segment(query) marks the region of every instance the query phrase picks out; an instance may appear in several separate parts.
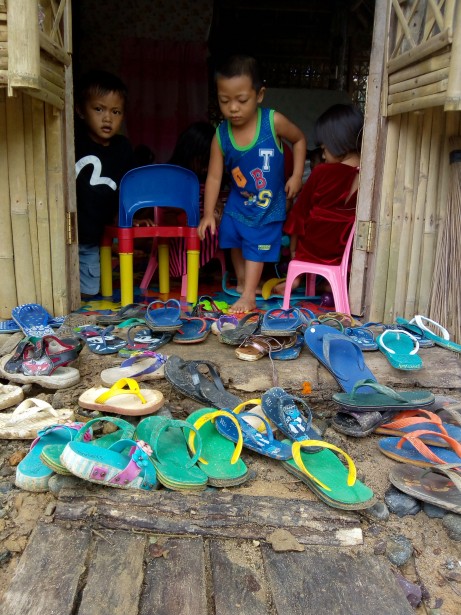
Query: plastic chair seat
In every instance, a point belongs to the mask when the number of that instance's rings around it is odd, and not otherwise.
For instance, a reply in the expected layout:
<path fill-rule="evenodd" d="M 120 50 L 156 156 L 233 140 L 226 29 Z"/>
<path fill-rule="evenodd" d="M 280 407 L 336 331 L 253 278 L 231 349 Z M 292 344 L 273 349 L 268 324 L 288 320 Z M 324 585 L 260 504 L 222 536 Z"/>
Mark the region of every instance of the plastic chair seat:
<path fill-rule="evenodd" d="M 112 259 L 111 248 L 114 237 L 118 238 L 119 246 L 121 292 L 121 305 L 133 303 L 134 298 L 133 281 L 133 248 L 135 239 L 151 237 L 166 240 L 172 237 L 182 237 L 186 239 L 187 262 L 187 287 L 186 302 L 196 304 L 198 296 L 198 281 L 200 242 L 197 231 L 199 220 L 199 182 L 197 176 L 191 171 L 175 165 L 160 164 L 146 166 L 134 169 L 125 174 L 120 183 L 119 212 L 119 226 L 106 226 L 101 247 L 101 289 L 103 296 L 112 296 Z M 141 226 L 133 227 L 133 216 L 138 210 L 151 207 L 183 209 L 187 217 L 187 225 L 175 226 Z M 160 293 L 169 293 L 169 262 L 167 241 L 158 241 L 159 279 Z"/>
<path fill-rule="evenodd" d="M 304 273 L 314 275 L 309 281 L 309 276 L 306 284 L 307 294 L 315 294 L 312 290 L 312 285 L 315 284 L 315 275 L 320 275 L 327 279 L 331 287 L 336 311 L 341 313 L 350 314 L 350 310 L 348 292 L 348 286 L 347 282 L 349 258 L 355 231 L 355 222 L 350 232 L 344 251 L 340 265 L 330 265 L 305 261 L 295 260 L 290 261 L 287 273 L 283 303 L 283 309 L 288 309 L 290 306 L 291 292 L 293 283 L 296 278 Z"/>

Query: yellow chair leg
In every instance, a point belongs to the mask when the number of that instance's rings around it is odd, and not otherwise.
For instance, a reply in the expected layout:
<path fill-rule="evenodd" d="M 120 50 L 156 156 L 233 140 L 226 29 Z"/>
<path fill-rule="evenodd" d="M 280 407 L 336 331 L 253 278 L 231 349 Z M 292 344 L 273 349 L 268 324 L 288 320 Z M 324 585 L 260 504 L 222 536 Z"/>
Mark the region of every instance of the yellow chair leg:
<path fill-rule="evenodd" d="M 196 304 L 198 297 L 199 262 L 200 252 L 199 250 L 187 250 L 187 288 L 186 301 L 187 303 Z"/>
<path fill-rule="evenodd" d="M 167 244 L 159 243 L 158 248 L 158 256 L 159 278 L 159 290 L 160 294 L 168 294 L 170 290 L 169 277 L 169 245 Z"/>
<path fill-rule="evenodd" d="M 119 253 L 120 263 L 120 273 L 121 295 L 121 301 L 122 307 L 134 302 L 133 275 L 133 253 Z"/>
<path fill-rule="evenodd" d="M 112 278 L 112 251 L 110 246 L 102 246 L 100 249 L 100 257 L 101 279 L 101 292 L 102 296 L 107 297 L 111 297 L 113 293 Z"/>

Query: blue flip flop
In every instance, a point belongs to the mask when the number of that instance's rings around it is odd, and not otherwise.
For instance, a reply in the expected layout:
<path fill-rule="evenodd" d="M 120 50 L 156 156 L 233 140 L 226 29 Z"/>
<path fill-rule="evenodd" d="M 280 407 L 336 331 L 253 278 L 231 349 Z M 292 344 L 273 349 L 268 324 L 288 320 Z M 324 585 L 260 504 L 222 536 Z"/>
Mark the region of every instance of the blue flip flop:
<path fill-rule="evenodd" d="M 240 437 L 243 437 L 243 446 L 258 453 L 279 460 L 285 460 L 292 457 L 291 445 L 279 441 L 274 439 L 273 432 L 267 420 L 257 414 L 249 412 L 240 413 L 240 411 L 248 402 L 244 402 L 236 407 L 232 413 L 237 420 L 240 426 L 241 434 L 232 420 L 225 416 L 217 416 L 215 419 L 215 426 L 219 433 L 229 439 L 237 443 Z M 244 419 L 247 417 L 255 417 L 265 425 L 265 432 L 260 432 Z"/>
<path fill-rule="evenodd" d="M 305 344 L 304 339 L 304 333 L 298 333 L 295 343 L 293 346 L 279 350 L 272 351 L 271 356 L 272 360 L 293 360 L 298 358 Z"/>
<path fill-rule="evenodd" d="M 158 300 L 152 301 L 148 306 L 144 318 L 149 328 L 154 331 L 176 331 L 181 327 L 182 323 L 180 316 L 181 314 L 181 307 L 179 302 L 174 299 L 170 299 L 165 302 Z M 154 308 L 157 305 L 162 306 Z"/>
<path fill-rule="evenodd" d="M 368 379 L 376 381 L 375 377 L 365 363 L 361 347 L 348 336 L 334 328 L 327 325 L 312 324 L 307 327 L 304 335 L 306 345 L 312 354 L 327 368 L 337 381 L 344 392 L 351 393 L 356 383 L 361 380 Z M 375 392 L 371 388 L 365 387 L 362 392 L 366 393 Z"/>
<path fill-rule="evenodd" d="M 413 432 L 406 434 L 401 437 L 393 437 L 383 438 L 379 440 L 378 445 L 381 452 L 387 456 L 393 459 L 401 462 L 408 463 L 422 467 L 430 467 L 435 464 L 461 464 L 461 443 L 447 435 L 439 433 L 435 433 L 426 429 Z M 422 441 L 421 436 L 436 436 L 444 439 L 451 448 L 444 448 L 437 446 L 432 446 L 428 445 Z"/>
<path fill-rule="evenodd" d="M 113 354 L 117 353 L 122 348 L 126 346 L 128 342 L 117 336 L 111 334 L 114 329 L 114 324 L 97 332 L 97 335 L 89 335 L 86 339 L 86 343 L 91 352 L 102 355 Z"/>
<path fill-rule="evenodd" d="M 39 431 L 37 437 L 32 443 L 29 452 L 17 466 L 15 482 L 16 486 L 25 490 L 38 492 L 47 491 L 49 478 L 53 475 L 53 471 L 41 461 L 40 455 L 44 447 L 48 445 L 64 445 L 74 439 L 80 430 L 84 427 L 85 423 L 70 423 L 66 424 L 56 424 Z M 90 430 L 87 434 L 89 440 L 92 436 Z"/>
<path fill-rule="evenodd" d="M 30 303 L 15 307 L 12 311 L 12 318 L 20 328 L 26 336 L 36 338 L 55 334 L 49 323 L 53 318 L 42 305 Z"/>
<path fill-rule="evenodd" d="M 404 330 L 386 329 L 377 339 L 377 343 L 380 350 L 388 360 L 393 367 L 400 370 L 420 370 L 423 366 L 422 359 L 417 354 L 419 348 L 419 344 L 416 338 L 410 333 Z"/>
<path fill-rule="evenodd" d="M 373 351 L 378 349 L 378 345 L 371 330 L 364 326 L 359 327 L 348 327 L 344 329 L 344 334 L 347 335 L 361 347 L 362 351 Z"/>
<path fill-rule="evenodd" d="M 181 318 L 182 323 L 180 328 L 175 333 L 172 341 L 178 344 L 191 344 L 200 342 L 206 339 L 211 329 L 211 322 L 207 322 L 204 318 L 198 317 Z"/>
<path fill-rule="evenodd" d="M 283 309 L 281 308 L 274 308 L 267 311 L 264 315 L 261 325 L 261 332 L 263 335 L 282 336 L 293 335 L 303 323 L 300 311 L 296 308 Z"/>

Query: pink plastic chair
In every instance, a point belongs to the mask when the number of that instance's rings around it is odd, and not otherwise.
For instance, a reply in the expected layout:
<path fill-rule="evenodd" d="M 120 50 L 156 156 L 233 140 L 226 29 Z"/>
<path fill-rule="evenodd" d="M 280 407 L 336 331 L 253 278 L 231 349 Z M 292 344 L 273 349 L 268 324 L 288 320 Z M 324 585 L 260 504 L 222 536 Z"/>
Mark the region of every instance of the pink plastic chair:
<path fill-rule="evenodd" d="M 305 273 L 309 274 L 306 281 L 306 295 L 310 296 L 315 294 L 315 276 L 320 275 L 327 279 L 331 286 L 336 311 L 341 313 L 350 314 L 347 279 L 349 259 L 353 239 L 355 231 L 355 222 L 351 230 L 348 238 L 340 265 L 329 265 L 297 260 L 293 260 L 289 263 L 283 302 L 283 309 L 288 309 L 290 305 L 291 292 L 293 283 L 298 276 Z"/>

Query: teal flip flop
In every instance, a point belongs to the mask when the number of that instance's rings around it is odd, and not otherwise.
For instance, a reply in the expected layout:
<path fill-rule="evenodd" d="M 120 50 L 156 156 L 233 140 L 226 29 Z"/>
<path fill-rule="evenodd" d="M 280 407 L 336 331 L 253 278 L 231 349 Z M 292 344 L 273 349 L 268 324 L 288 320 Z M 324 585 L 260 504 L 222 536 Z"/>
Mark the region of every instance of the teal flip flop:
<path fill-rule="evenodd" d="M 48 445 L 61 446 L 63 449 L 65 445 L 76 437 L 79 431 L 84 427 L 85 423 L 68 423 L 52 425 L 38 432 L 37 438 L 32 443 L 29 452 L 18 465 L 16 471 L 15 485 L 20 488 L 28 491 L 41 492 L 48 490 L 48 482 L 54 471 L 42 462 L 40 456 L 44 447 Z M 87 431 L 86 435 L 89 440 L 91 437 L 91 431 Z"/>
<path fill-rule="evenodd" d="M 449 332 L 440 324 L 426 317 L 417 314 L 410 322 L 410 324 L 415 324 L 421 328 L 426 336 L 436 344 L 442 347 L 456 352 L 461 353 L 461 345 L 451 341 Z M 440 330 L 441 335 L 437 335 L 430 330 L 424 323 L 431 323 L 436 329 Z"/>
<path fill-rule="evenodd" d="M 214 422 L 218 416 L 224 416 L 233 421 L 241 435 L 241 431 L 238 422 L 232 414 L 226 411 L 212 408 L 202 408 L 190 414 L 186 420 L 190 423 L 199 431 L 202 441 L 202 452 L 198 462 L 199 468 L 207 475 L 209 484 L 218 487 L 236 486 L 245 482 L 251 477 L 247 467 L 240 457 L 243 443 L 242 436 L 236 446 L 229 440 L 220 434 L 215 427 Z M 191 430 L 188 439 L 188 444 L 191 451 L 195 455 L 195 432 Z"/>
<path fill-rule="evenodd" d="M 122 419 L 115 417 L 100 417 L 91 420 L 84 424 L 77 434 L 73 439 L 75 441 L 84 441 L 103 448 L 110 448 L 113 444 L 121 439 L 132 439 L 135 430 L 134 426 Z M 67 443 L 58 443 L 56 444 L 46 444 L 40 453 L 40 460 L 48 467 L 58 474 L 67 475 L 72 474 L 62 463 L 60 458 Z M 117 426 L 119 429 L 112 433 L 104 435 L 96 439 L 92 439 L 92 426 L 100 421 L 107 422 Z"/>
<path fill-rule="evenodd" d="M 400 330 L 386 329 L 382 334 L 378 336 L 377 341 L 378 347 L 394 368 L 401 370 L 420 370 L 423 366 L 422 359 L 417 354 L 419 348 L 419 344 L 416 338 L 411 334 L 404 330 Z"/>
<path fill-rule="evenodd" d="M 380 410 L 400 410 L 414 409 L 424 406 L 432 405 L 436 397 L 430 392 L 421 390 L 417 390 L 398 392 L 390 387 L 380 384 L 372 380 L 364 379 L 356 382 L 350 393 L 334 393 L 332 397 L 333 401 L 343 408 L 356 412 Z"/>
<path fill-rule="evenodd" d="M 161 484 L 170 489 L 178 491 L 196 491 L 205 489 L 209 478 L 196 464 L 201 454 L 202 446 L 201 438 L 198 430 L 186 421 L 170 419 L 162 416 L 152 416 L 142 420 L 136 430 L 136 436 L 149 443 L 152 449 L 151 460 L 156 469 L 158 478 Z M 196 453 L 190 458 L 185 434 L 189 435 L 191 429 L 196 435 Z"/>

